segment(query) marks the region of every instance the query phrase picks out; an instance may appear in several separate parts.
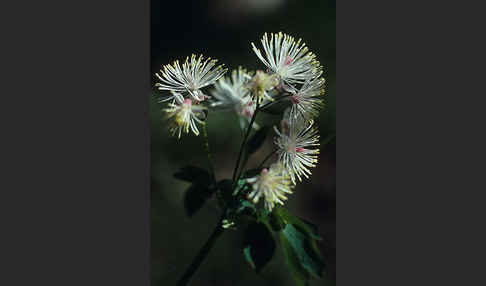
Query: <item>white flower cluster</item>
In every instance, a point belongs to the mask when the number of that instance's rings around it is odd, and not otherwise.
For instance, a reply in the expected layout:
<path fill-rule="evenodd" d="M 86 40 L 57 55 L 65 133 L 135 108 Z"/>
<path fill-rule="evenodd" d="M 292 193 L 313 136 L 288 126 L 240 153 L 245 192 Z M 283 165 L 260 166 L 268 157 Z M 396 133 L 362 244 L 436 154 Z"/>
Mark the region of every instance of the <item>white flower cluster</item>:
<path fill-rule="evenodd" d="M 283 204 L 297 182 L 312 175 L 310 169 L 316 166 L 319 149 L 319 134 L 313 122 L 324 104 L 325 79 L 321 77 L 323 70 L 314 53 L 310 52 L 303 42 L 281 32 L 268 36 L 266 32 L 262 39 L 263 52 L 251 43 L 254 52 L 267 68 L 266 72 L 261 70 L 250 72 L 241 67 L 232 71 L 230 78 L 222 76 L 228 71 L 222 65 L 216 66 L 217 60 L 208 59 L 204 60 L 203 56 L 187 58 L 181 68 L 177 60 L 171 65 L 164 66 L 156 76 L 160 82 L 155 83 L 159 90 L 170 91 L 171 95 L 162 99 L 161 101 L 173 100 L 165 110 L 169 121 L 169 128 L 173 135 L 180 137 L 182 132 L 189 133 L 189 129 L 196 135 L 200 134 L 196 124 L 203 124 L 207 110 L 229 110 L 235 113 L 239 118 L 242 129 L 250 125 L 258 129 L 253 120 L 259 110 L 264 109 L 278 101 L 287 101 L 290 105 L 284 113 L 279 128 L 273 127 L 277 135 L 274 141 L 277 148 L 278 160 L 268 168 L 264 168 L 260 174 L 247 180 L 252 186 L 252 191 L 247 195 L 255 204 L 262 198 L 267 209 L 271 211 L 276 204 Z M 203 93 L 202 88 L 213 85 L 210 95 Z"/>
<path fill-rule="evenodd" d="M 192 54 L 191 58 L 187 57 L 181 69 L 178 59 L 171 65 L 165 65 L 156 76 L 160 81 L 154 85 L 160 90 L 165 90 L 170 91 L 171 95 L 160 100 L 162 102 L 172 100 L 168 107 L 165 111 L 169 120 L 169 128 L 172 134 L 177 135 L 180 139 L 182 131 L 189 134 L 189 129 L 196 135 L 200 135 L 196 123 L 203 123 L 202 118 L 207 107 L 199 103 L 206 100 L 208 96 L 202 92 L 202 88 L 213 84 L 226 73 L 227 69 L 222 65 L 216 66 L 217 60 L 209 58 L 205 60 L 201 54 L 196 60 L 196 55 Z"/>
<path fill-rule="evenodd" d="M 274 129 L 277 135 L 274 142 L 277 147 L 278 161 L 268 169 L 263 169 L 260 175 L 246 180 L 253 185 L 253 190 L 249 196 L 256 204 L 263 195 L 265 202 L 265 206 L 270 212 L 276 203 L 281 204 L 288 198 L 284 195 L 291 193 L 297 179 L 301 181 L 302 177 L 309 178 L 311 168 L 316 166 L 319 149 L 319 137 L 318 132 L 314 125 L 314 118 L 318 115 L 324 104 L 323 98 L 325 85 L 325 79 L 321 77 L 323 68 L 317 60 L 315 54 L 309 51 L 305 44 L 301 40 L 295 41 L 294 38 L 280 32 L 276 34 L 271 33 L 269 38 L 266 32 L 261 41 L 265 55 L 252 43 L 253 50 L 261 61 L 266 65 L 269 71 L 267 78 L 276 78 L 278 83 L 271 88 L 266 85 L 260 85 L 260 89 L 253 89 L 257 92 L 260 91 L 262 100 L 272 101 L 268 94 L 273 88 L 285 91 L 292 105 L 285 111 L 281 123 L 280 131 L 276 126 Z"/>

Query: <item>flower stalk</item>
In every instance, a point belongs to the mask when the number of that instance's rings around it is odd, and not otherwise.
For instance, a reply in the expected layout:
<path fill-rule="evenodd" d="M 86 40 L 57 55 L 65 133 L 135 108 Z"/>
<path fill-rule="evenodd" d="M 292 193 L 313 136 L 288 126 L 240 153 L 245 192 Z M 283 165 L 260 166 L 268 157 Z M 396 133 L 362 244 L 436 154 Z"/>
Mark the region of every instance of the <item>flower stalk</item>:
<path fill-rule="evenodd" d="M 264 159 L 259 165 L 257 168 L 259 169 L 263 167 L 266 162 L 278 151 L 275 149 L 271 151 Z"/>
<path fill-rule="evenodd" d="M 244 148 L 248 139 L 251 130 L 259 110 L 259 103 L 257 99 L 257 105 L 250 122 L 240 148 L 238 157 L 233 173 L 232 180 L 232 184 L 233 188 L 235 187 L 237 180 L 236 175 L 239 168 L 240 163 Z"/>
<path fill-rule="evenodd" d="M 191 263 L 177 283 L 176 286 L 186 286 L 201 264 L 207 256 L 217 240 L 222 234 L 224 230 L 222 226 L 222 219 L 220 219 L 217 225 L 214 229 L 210 236 Z"/>
<path fill-rule="evenodd" d="M 214 182 L 216 182 L 214 166 L 213 165 L 212 158 L 209 145 L 209 139 L 207 129 L 207 124 L 208 123 L 204 122 L 203 127 L 203 131 L 204 143 L 207 155 L 209 168 L 213 183 Z"/>

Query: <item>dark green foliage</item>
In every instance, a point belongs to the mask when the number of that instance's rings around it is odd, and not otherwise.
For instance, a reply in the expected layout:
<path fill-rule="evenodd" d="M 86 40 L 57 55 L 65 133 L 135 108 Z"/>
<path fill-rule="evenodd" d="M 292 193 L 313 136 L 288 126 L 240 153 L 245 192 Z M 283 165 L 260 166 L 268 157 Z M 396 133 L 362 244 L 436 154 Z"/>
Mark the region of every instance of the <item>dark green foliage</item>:
<path fill-rule="evenodd" d="M 256 131 L 256 132 L 247 143 L 247 157 L 255 152 L 261 147 L 265 140 L 269 129 L 271 129 L 267 126 L 265 126 Z"/>
<path fill-rule="evenodd" d="M 303 286 L 308 285 L 308 281 L 313 277 L 318 278 L 322 277 L 325 266 L 324 260 L 318 248 L 317 241 L 322 239 L 318 234 L 317 227 L 310 223 L 291 214 L 285 209 L 281 207 L 276 207 L 270 216 L 270 225 L 274 231 L 279 230 L 282 246 L 287 263 L 290 268 L 293 275 L 299 286 Z"/>
<path fill-rule="evenodd" d="M 243 199 L 240 199 L 240 203 L 236 211 L 237 214 L 249 214 L 251 215 L 256 213 L 256 209 L 255 205 L 251 202 L 247 200 Z"/>
<path fill-rule="evenodd" d="M 303 268 L 295 250 L 282 233 L 281 232 L 280 238 L 281 236 L 281 241 L 282 247 L 287 264 L 298 286 L 307 286 L 310 280 L 310 276 L 308 272 Z"/>
<path fill-rule="evenodd" d="M 184 197 L 184 204 L 187 214 L 190 216 L 194 215 L 204 204 L 209 197 L 214 193 L 215 189 L 208 186 L 202 185 L 194 183 L 186 190 Z"/>
<path fill-rule="evenodd" d="M 224 179 L 217 182 L 217 187 L 220 191 L 220 195 L 223 200 L 223 204 L 227 204 L 231 202 L 233 200 L 232 195 L 232 181 L 228 179 Z"/>
<path fill-rule="evenodd" d="M 288 212 L 288 210 L 282 207 L 278 206 L 276 207 L 275 207 L 273 211 L 273 215 L 278 217 L 286 224 L 290 223 L 301 229 L 315 240 L 319 240 L 323 239 L 319 236 L 316 226 L 309 222 L 296 216 L 295 216 Z"/>
<path fill-rule="evenodd" d="M 322 240 L 322 237 L 318 234 L 318 230 L 317 226 L 311 223 L 304 219 L 300 218 L 295 217 L 300 220 L 300 223 L 297 225 L 302 225 L 311 236 L 316 240 Z"/>
<path fill-rule="evenodd" d="M 187 214 L 190 216 L 194 215 L 204 204 L 208 198 L 210 198 L 216 190 L 216 189 L 212 183 L 211 175 L 205 170 L 201 168 L 193 166 L 185 166 L 173 175 L 174 177 L 181 180 L 192 183 L 185 193 L 184 198 L 184 204 Z"/>
<path fill-rule="evenodd" d="M 211 182 L 211 177 L 209 173 L 205 170 L 201 168 L 193 166 L 186 166 L 182 168 L 179 171 L 174 174 L 174 177 L 181 180 L 202 185 L 209 185 Z"/>
<path fill-rule="evenodd" d="M 322 273 L 324 269 L 324 262 L 322 257 L 313 238 L 307 233 L 296 227 L 292 224 L 287 224 L 281 233 L 282 243 L 289 244 L 290 247 L 286 247 L 288 251 L 294 252 L 300 263 L 303 268 L 310 274 L 315 277 L 322 277 Z"/>
<path fill-rule="evenodd" d="M 264 208 L 257 206 L 248 200 L 247 196 L 250 191 L 251 185 L 247 184 L 246 178 L 257 175 L 261 169 L 253 169 L 245 172 L 234 186 L 231 180 L 225 179 L 213 184 L 209 172 L 197 167 L 189 166 L 183 168 L 175 174 L 176 178 L 192 183 L 185 195 L 185 205 L 188 215 L 191 216 L 202 207 L 206 200 L 216 192 L 222 206 L 226 210 L 225 219 L 234 223 L 234 228 L 245 227 L 242 251 L 246 260 L 256 272 L 260 272 L 272 258 L 276 249 L 272 231 L 278 232 L 286 261 L 291 272 L 299 286 L 308 286 L 310 279 L 322 277 L 325 266 L 324 260 L 319 250 L 317 243 L 321 238 L 315 225 L 291 214 L 284 207 L 276 206 L 271 213 Z M 254 141 L 263 141 L 265 136 L 256 134 L 253 136 L 263 138 Z"/>
<path fill-rule="evenodd" d="M 254 204 L 247 200 L 246 196 L 249 190 L 249 185 L 247 184 L 245 179 L 240 179 L 237 183 L 234 190 L 231 189 L 232 185 L 230 180 L 224 180 L 217 183 L 222 186 L 219 188 L 222 193 L 223 200 L 226 207 L 226 218 L 237 223 L 237 227 L 241 223 L 249 219 L 254 221 L 255 214 L 256 212 L 256 208 Z"/>
<path fill-rule="evenodd" d="M 237 183 L 235 188 L 232 193 L 233 196 L 241 195 L 249 189 L 249 187 L 247 184 L 245 179 L 243 178 L 241 179 L 239 179 Z"/>
<path fill-rule="evenodd" d="M 271 233 L 267 227 L 263 224 L 254 222 L 248 226 L 246 230 L 244 235 L 243 248 L 243 253 L 246 259 L 252 268 L 258 273 L 272 258 L 274 254 L 275 248 L 275 242 Z"/>
<path fill-rule="evenodd" d="M 269 223 L 273 231 L 278 231 L 282 230 L 285 226 L 286 225 L 284 221 L 281 216 L 277 215 L 276 215 L 275 211 L 271 213 L 269 217 Z"/>

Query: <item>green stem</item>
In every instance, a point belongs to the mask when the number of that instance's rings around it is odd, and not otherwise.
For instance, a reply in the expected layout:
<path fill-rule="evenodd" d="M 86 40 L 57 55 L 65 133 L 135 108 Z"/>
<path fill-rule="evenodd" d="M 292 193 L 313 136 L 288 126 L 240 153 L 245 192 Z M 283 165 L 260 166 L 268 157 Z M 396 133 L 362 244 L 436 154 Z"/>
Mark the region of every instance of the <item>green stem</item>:
<path fill-rule="evenodd" d="M 207 129 L 206 124 L 205 122 L 203 125 L 203 131 L 204 143 L 208 159 L 208 163 L 211 175 L 213 182 L 216 182 L 214 167 L 212 163 L 212 158 L 209 145 L 209 141 Z"/>
<path fill-rule="evenodd" d="M 291 96 L 289 93 L 288 95 L 284 95 L 275 99 L 275 100 L 268 103 L 262 106 L 260 109 L 263 110 L 266 108 L 271 106 L 277 103 L 278 103 L 283 99 Z"/>
<path fill-rule="evenodd" d="M 218 237 L 220 237 L 224 230 L 221 224 L 223 220 L 219 220 L 217 225 L 208 239 L 187 269 L 177 283 L 176 286 L 186 286 L 201 264 L 207 256 L 214 245 Z"/>
<path fill-rule="evenodd" d="M 246 143 L 248 138 L 257 114 L 259 110 L 259 103 L 257 99 L 257 102 L 256 107 L 247 130 L 243 140 L 240 148 L 238 157 L 235 168 L 234 169 L 232 179 L 232 185 L 234 189 L 234 187 L 236 183 L 236 175 L 239 167 L 242 154 Z"/>

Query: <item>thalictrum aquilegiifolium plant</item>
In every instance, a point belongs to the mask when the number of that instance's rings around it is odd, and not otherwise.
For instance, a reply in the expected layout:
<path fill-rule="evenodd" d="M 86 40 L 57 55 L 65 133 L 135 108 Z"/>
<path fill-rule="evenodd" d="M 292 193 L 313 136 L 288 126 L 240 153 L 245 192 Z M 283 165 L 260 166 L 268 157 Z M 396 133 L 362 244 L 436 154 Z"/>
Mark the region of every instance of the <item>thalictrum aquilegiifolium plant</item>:
<path fill-rule="evenodd" d="M 232 71 L 229 77 L 225 76 L 227 69 L 222 65 L 217 65 L 217 60 L 194 55 L 186 58 L 182 66 L 178 60 L 162 67 L 156 75 L 155 87 L 164 93 L 157 95 L 161 103 L 168 102 L 164 110 L 170 133 L 179 138 L 192 134 L 198 136 L 201 128 L 210 165 L 209 170 L 193 166 L 185 166 L 174 174 L 175 178 L 192 183 L 185 195 L 185 207 L 190 216 L 194 215 L 210 196 L 216 196 L 222 211 L 221 217 L 211 235 L 178 282 L 177 286 L 187 285 L 195 272 L 209 252 L 219 236 L 225 231 L 241 227 L 245 229 L 242 255 L 257 273 L 273 258 L 277 240 L 281 244 L 287 264 L 299 286 L 308 285 L 310 279 L 322 277 L 325 265 L 317 243 L 321 238 L 318 234 L 316 226 L 292 214 L 283 206 L 297 183 L 309 178 L 311 171 L 317 164 L 319 151 L 319 135 L 314 120 L 324 106 L 325 80 L 322 76 L 323 67 L 301 39 L 297 40 L 285 33 L 264 34 L 261 41 L 263 51 L 251 42 L 252 48 L 259 60 L 266 66 L 266 70 L 248 71 L 242 67 Z M 221 110 L 231 110 L 237 115 L 244 134 L 231 179 L 216 180 L 209 150 L 209 139 L 207 135 L 206 120 L 209 114 Z M 275 131 L 274 149 L 261 163 L 257 169 L 245 169 L 248 158 L 260 148 L 268 132 Z M 256 118 L 261 111 L 281 115 L 280 127 L 267 128 L 264 123 L 256 124 Z M 274 106 L 279 105 L 285 108 L 276 111 Z M 268 163 L 275 154 L 276 161 Z"/>

